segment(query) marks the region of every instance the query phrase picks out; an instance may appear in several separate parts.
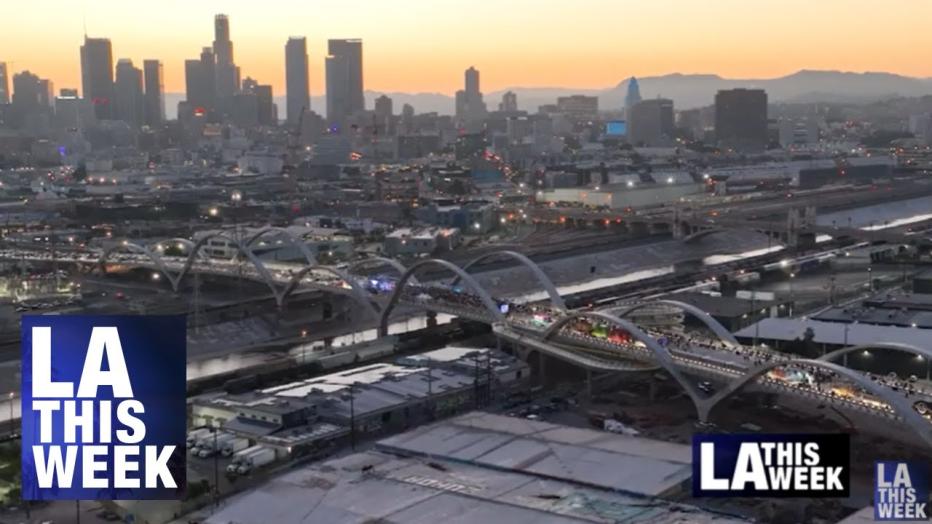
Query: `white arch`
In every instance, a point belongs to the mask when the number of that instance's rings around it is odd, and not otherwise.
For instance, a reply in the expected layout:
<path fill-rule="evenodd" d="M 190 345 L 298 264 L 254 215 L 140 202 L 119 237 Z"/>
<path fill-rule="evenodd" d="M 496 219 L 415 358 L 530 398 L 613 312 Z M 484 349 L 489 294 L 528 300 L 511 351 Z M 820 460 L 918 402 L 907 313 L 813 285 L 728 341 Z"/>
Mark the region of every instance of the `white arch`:
<path fill-rule="evenodd" d="M 195 243 L 189 239 L 177 237 L 175 237 L 156 242 L 156 247 L 157 247 L 163 244 L 178 244 L 182 245 L 189 255 L 194 251 Z M 199 255 L 201 259 L 209 259 L 208 255 L 202 251 L 198 251 L 198 255 Z"/>
<path fill-rule="evenodd" d="M 823 360 L 803 359 L 797 359 L 788 361 L 777 361 L 769 362 L 751 370 L 745 375 L 735 380 L 709 398 L 702 401 L 701 418 L 706 418 L 713 408 L 752 381 L 777 368 L 804 365 L 821 368 L 844 377 L 864 389 L 891 406 L 896 414 L 922 438 L 925 443 L 932 446 L 932 425 L 912 407 L 904 395 L 869 379 L 863 374 L 840 365 Z"/>
<path fill-rule="evenodd" d="M 844 355 L 861 351 L 874 349 L 898 351 L 908 353 L 932 360 L 932 349 L 899 343 L 891 343 L 879 342 L 877 343 L 863 344 L 841 348 L 825 354 L 818 358 L 818 360 L 827 361 L 834 361 L 839 357 Z"/>
<path fill-rule="evenodd" d="M 247 247 L 251 248 L 256 241 L 270 233 L 277 233 L 283 235 L 291 246 L 299 250 L 304 256 L 308 265 L 313 265 L 317 264 L 316 258 L 307 245 L 285 228 L 273 226 L 269 226 L 263 228 L 256 232 L 251 236 L 247 238 L 244 244 Z"/>
<path fill-rule="evenodd" d="M 398 272 L 399 278 L 409 269 L 395 259 L 378 256 L 373 256 L 356 261 L 348 264 L 346 271 L 350 273 L 362 267 L 378 263 L 384 264 L 390 266 Z M 419 285 L 419 283 L 413 275 L 410 281 L 412 284 Z"/>
<path fill-rule="evenodd" d="M 367 309 L 368 313 L 375 319 L 380 319 L 380 314 L 378 310 L 374 305 L 369 295 L 366 291 L 350 274 L 330 266 L 316 265 L 306 266 L 294 274 L 282 293 L 282 304 L 286 300 L 300 283 L 305 276 L 312 271 L 320 271 L 330 273 L 345 282 L 350 288 L 351 293 L 360 305 Z"/>
<path fill-rule="evenodd" d="M 632 322 L 614 314 L 603 311 L 573 311 L 562 317 L 547 328 L 542 335 L 544 342 L 556 336 L 565 325 L 574 320 L 582 318 L 589 318 L 603 321 L 620 327 L 626 331 L 635 339 L 645 344 L 654 356 L 660 366 L 664 368 L 683 388 L 690 397 L 699 412 L 701 404 L 704 400 L 701 394 L 681 372 L 674 362 L 672 356 L 669 351 L 653 338 Z"/>
<path fill-rule="evenodd" d="M 511 258 L 530 269 L 539 284 L 543 286 L 549 297 L 552 306 L 557 309 L 563 311 L 567 310 L 564 299 L 560 294 L 552 281 L 540 267 L 540 266 L 523 254 L 516 251 L 508 250 L 500 250 L 486 253 L 470 261 L 461 268 L 466 272 L 473 266 L 485 260 L 499 256 Z M 455 285 L 459 281 L 458 277 L 451 282 Z"/>
<path fill-rule="evenodd" d="M 123 241 L 104 250 L 97 262 L 98 267 L 105 273 L 105 268 L 107 260 L 111 254 L 117 251 L 125 250 L 144 255 L 153 262 L 160 273 L 164 275 L 171 285 L 173 290 L 177 292 L 179 284 L 181 280 L 181 275 L 176 275 L 170 272 L 163 259 L 160 255 L 144 246 L 128 241 Z"/>
<path fill-rule="evenodd" d="M 697 306 L 681 301 L 666 299 L 659 299 L 640 303 L 622 309 L 617 312 L 618 316 L 625 317 L 634 311 L 656 304 L 661 304 L 670 306 L 692 314 L 697 319 L 709 328 L 724 343 L 731 348 L 741 347 L 741 345 L 730 331 L 708 313 Z"/>
<path fill-rule="evenodd" d="M 379 336 L 386 336 L 388 332 L 388 321 L 392 311 L 400 299 L 405 287 L 419 269 L 432 265 L 438 265 L 454 273 L 467 283 L 479 298 L 495 322 L 504 322 L 505 318 L 488 292 L 468 273 L 458 266 L 448 261 L 441 259 L 425 259 L 414 264 L 404 272 L 396 285 L 387 305 L 382 309 L 379 331 Z"/>
<path fill-rule="evenodd" d="M 236 239 L 222 231 L 217 231 L 200 238 L 194 245 L 191 252 L 188 257 L 183 268 L 178 277 L 179 282 L 191 269 L 199 252 L 210 239 L 217 238 L 222 238 L 234 245 L 239 253 L 245 255 L 255 268 L 260 278 L 272 292 L 278 306 L 282 305 L 283 296 L 278 290 L 275 280 L 264 264 L 251 250 Z"/>

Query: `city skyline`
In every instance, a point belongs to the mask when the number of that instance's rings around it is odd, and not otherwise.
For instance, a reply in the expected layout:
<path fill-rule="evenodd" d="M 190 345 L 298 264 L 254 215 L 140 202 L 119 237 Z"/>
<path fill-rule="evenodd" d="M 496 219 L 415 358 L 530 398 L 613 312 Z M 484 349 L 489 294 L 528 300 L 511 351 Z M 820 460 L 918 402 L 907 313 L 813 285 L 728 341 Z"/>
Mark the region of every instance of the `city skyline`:
<path fill-rule="evenodd" d="M 11 73 L 28 70 L 62 88 L 81 88 L 79 52 L 87 25 L 87 36 L 112 40 L 114 63 L 122 57 L 141 65 L 146 58 L 163 62 L 166 93 L 184 93 L 184 60 L 195 58 L 214 33 L 211 21 L 218 12 L 229 15 L 231 40 L 236 44 L 236 61 L 242 70 L 282 94 L 286 92 L 284 45 L 290 36 L 307 37 L 311 93 L 325 93 L 324 61 L 328 39 L 358 38 L 366 42 L 365 77 L 367 90 L 387 92 L 433 92 L 452 94 L 461 87 L 462 71 L 471 65 L 482 71 L 484 92 L 492 92 L 514 87 L 562 87 L 592 89 L 610 87 L 630 76 L 651 76 L 677 72 L 718 74 L 726 78 L 774 78 L 803 69 L 888 72 L 910 76 L 932 76 L 932 67 L 909 50 L 932 47 L 932 37 L 920 25 L 932 7 L 896 0 L 869 17 L 861 15 L 872 5 L 864 1 L 831 0 L 813 6 L 797 0 L 753 5 L 726 0 L 712 8 L 677 0 L 667 0 L 649 5 L 626 5 L 597 1 L 573 8 L 574 26 L 563 25 L 568 9 L 555 2 L 514 2 L 505 7 L 479 2 L 448 1 L 431 13 L 422 13 L 413 2 L 385 4 L 370 2 L 349 6 L 334 2 L 311 6 L 282 4 L 278 10 L 210 1 L 191 5 L 168 1 L 151 8 L 105 0 L 80 6 L 53 0 L 48 9 L 7 12 L 8 28 L 0 39 Z M 898 13 L 908 6 L 914 15 L 904 19 Z"/>

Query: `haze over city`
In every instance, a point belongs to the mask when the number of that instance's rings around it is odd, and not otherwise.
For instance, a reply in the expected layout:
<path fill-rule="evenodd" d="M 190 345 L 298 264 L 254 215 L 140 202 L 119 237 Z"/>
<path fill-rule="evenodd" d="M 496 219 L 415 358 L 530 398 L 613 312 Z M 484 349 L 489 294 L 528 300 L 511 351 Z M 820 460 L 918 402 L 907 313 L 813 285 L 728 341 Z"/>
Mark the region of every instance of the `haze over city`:
<path fill-rule="evenodd" d="M 690 0 L 627 1 L 601 0 L 572 3 L 557 0 L 463 1 L 378 0 L 293 2 L 166 1 L 146 2 L 110 0 L 43 0 L 28 9 L 6 9 L 0 40 L 4 60 L 53 80 L 58 87 L 80 87 L 80 72 L 75 61 L 86 23 L 88 35 L 111 38 L 115 57 L 162 60 L 165 68 L 166 92 L 184 92 L 183 61 L 194 56 L 211 36 L 210 18 L 216 13 L 228 13 L 236 45 L 236 61 L 244 70 L 283 93 L 284 65 L 281 47 L 288 36 L 307 35 L 312 94 L 324 92 L 323 67 L 327 38 L 362 38 L 366 43 L 366 89 L 381 91 L 453 93 L 459 86 L 459 71 L 473 64 L 482 71 L 485 91 L 517 87 L 607 88 L 630 76 L 649 76 L 676 72 L 717 74 L 729 78 L 771 78 L 806 69 L 890 72 L 909 76 L 932 77 L 932 65 L 920 50 L 932 47 L 932 35 L 924 26 L 932 16 L 932 4 L 907 0 L 877 2 L 869 0 L 788 0 L 695 2 Z"/>
<path fill-rule="evenodd" d="M 0 523 L 269 524 L 859 524 L 927 511 L 932 443 L 932 67 L 932 1 L 597 0 L 133 1 L 6 3 L 0 39 Z"/>

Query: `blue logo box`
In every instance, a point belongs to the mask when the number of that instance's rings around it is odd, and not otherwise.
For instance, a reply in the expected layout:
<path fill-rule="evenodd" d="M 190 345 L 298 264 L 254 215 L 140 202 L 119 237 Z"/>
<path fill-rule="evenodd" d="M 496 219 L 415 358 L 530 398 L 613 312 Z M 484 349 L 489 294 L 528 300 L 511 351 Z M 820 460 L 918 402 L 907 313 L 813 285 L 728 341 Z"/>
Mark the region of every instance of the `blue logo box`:
<path fill-rule="evenodd" d="M 874 464 L 874 520 L 879 521 L 929 521 L 929 468 L 927 463 L 919 462 L 880 461 Z"/>
<path fill-rule="evenodd" d="M 846 434 L 694 434 L 693 439 L 693 495 L 697 497 L 795 497 L 818 498 L 847 497 L 850 491 L 850 436 Z"/>
<path fill-rule="evenodd" d="M 185 487 L 186 369 L 186 318 L 182 316 L 49 316 L 27 315 L 22 317 L 22 497 L 27 500 L 78 499 L 124 500 L 180 499 Z"/>

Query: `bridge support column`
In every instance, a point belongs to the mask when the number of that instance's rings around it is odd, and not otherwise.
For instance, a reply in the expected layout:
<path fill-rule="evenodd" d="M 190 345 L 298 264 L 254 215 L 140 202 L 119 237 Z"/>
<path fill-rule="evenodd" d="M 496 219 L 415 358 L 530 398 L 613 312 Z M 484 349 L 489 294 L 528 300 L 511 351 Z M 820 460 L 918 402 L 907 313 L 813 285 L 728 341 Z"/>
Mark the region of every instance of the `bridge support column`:
<path fill-rule="evenodd" d="M 426 317 L 426 324 L 428 328 L 435 328 L 437 325 L 437 316 L 436 312 L 432 311 L 428 311 Z"/>
<path fill-rule="evenodd" d="M 544 386 L 547 383 L 546 378 L 546 364 L 547 356 L 543 354 L 540 354 L 538 360 L 538 385 Z"/>

